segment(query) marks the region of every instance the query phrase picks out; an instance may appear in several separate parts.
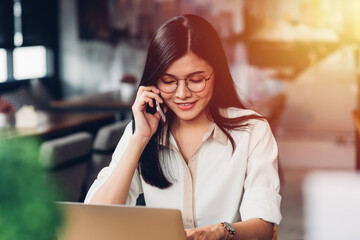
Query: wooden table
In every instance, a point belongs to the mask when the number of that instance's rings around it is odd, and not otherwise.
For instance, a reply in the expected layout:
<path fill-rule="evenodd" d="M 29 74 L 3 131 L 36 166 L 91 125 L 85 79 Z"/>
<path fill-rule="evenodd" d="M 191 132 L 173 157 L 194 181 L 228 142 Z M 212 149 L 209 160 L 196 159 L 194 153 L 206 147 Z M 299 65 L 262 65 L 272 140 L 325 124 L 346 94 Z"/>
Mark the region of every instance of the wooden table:
<path fill-rule="evenodd" d="M 131 114 L 132 112 L 131 108 L 135 99 L 135 95 L 133 99 L 125 99 L 120 96 L 120 91 L 116 90 L 111 92 L 93 94 L 59 101 L 51 101 L 49 109 L 53 111 L 68 112 L 92 112 L 103 113 L 105 112 L 114 114 L 117 121 L 125 120 L 126 119 L 131 118 Z"/>
<path fill-rule="evenodd" d="M 37 111 L 38 122 L 38 126 L 35 128 L 16 128 L 14 127 L 0 130 L 0 136 L 9 139 L 17 137 L 37 137 L 43 140 L 64 136 L 68 134 L 73 133 L 79 131 L 86 131 L 95 134 L 98 129 L 102 126 L 115 122 L 114 114 L 106 113 L 85 113 L 61 112 Z"/>
<path fill-rule="evenodd" d="M 131 110 L 132 105 L 135 99 L 123 99 L 121 96 L 119 91 L 111 91 L 113 92 L 100 93 L 83 96 L 65 100 L 58 101 L 54 101 L 50 103 L 51 107 L 61 109 L 77 110 L 86 111 L 127 111 Z"/>
<path fill-rule="evenodd" d="M 48 139 L 63 136 L 78 131 L 86 131 L 95 134 L 99 127 L 113 122 L 116 120 L 122 120 L 131 114 L 131 109 L 134 99 L 125 99 L 121 97 L 119 90 L 110 92 L 93 94 L 59 101 L 52 101 L 47 108 L 42 111 L 37 111 L 39 123 L 36 128 L 20 129 L 13 128 L 5 130 L 0 130 L 0 137 L 5 134 L 5 138 L 36 136 L 44 139 Z"/>

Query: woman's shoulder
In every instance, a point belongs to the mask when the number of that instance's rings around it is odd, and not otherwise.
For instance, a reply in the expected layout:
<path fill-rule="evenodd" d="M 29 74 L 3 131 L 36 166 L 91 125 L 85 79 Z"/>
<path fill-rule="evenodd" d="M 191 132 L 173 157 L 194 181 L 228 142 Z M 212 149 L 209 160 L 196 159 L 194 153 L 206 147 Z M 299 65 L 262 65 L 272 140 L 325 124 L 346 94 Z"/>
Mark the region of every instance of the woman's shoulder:
<path fill-rule="evenodd" d="M 222 109 L 222 113 L 224 117 L 229 118 L 239 118 L 249 116 L 249 118 L 250 119 L 245 118 L 243 123 L 248 124 L 246 128 L 242 128 L 240 132 L 239 129 L 235 129 L 231 130 L 236 134 L 244 134 L 242 130 L 246 129 L 248 133 L 252 133 L 257 132 L 263 134 L 266 132 L 271 131 L 268 123 L 266 119 L 267 118 L 262 118 L 262 115 L 261 115 L 255 111 L 250 109 L 245 109 L 233 107 L 228 107 L 230 108 Z M 255 118 L 250 117 L 251 116 L 257 116 L 261 118 L 259 118 L 253 117 Z"/>
<path fill-rule="evenodd" d="M 125 150 L 127 146 L 129 141 L 132 134 L 132 121 L 130 121 L 126 126 L 124 131 L 120 139 L 119 140 L 117 145 L 113 154 L 113 159 L 120 159 L 121 156 Z"/>
<path fill-rule="evenodd" d="M 255 111 L 250 109 L 246 109 L 233 107 L 231 107 L 227 108 L 221 109 L 222 115 L 225 117 L 230 118 L 234 118 L 248 116 L 254 115 L 258 116 L 262 116 L 260 114 Z"/>

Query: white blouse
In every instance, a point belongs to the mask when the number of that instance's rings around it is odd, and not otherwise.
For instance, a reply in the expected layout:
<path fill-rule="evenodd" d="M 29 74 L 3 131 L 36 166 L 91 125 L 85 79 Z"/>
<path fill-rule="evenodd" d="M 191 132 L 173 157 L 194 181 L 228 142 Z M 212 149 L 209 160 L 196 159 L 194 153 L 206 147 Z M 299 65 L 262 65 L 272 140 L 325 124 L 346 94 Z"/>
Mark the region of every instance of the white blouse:
<path fill-rule="evenodd" d="M 231 222 L 237 222 L 255 218 L 259 218 L 272 223 L 279 224 L 281 220 L 280 206 L 281 198 L 279 194 L 280 184 L 277 170 L 278 166 L 277 159 L 278 149 L 273 135 L 267 122 L 260 120 L 249 120 L 250 126 L 245 130 L 231 130 L 230 133 L 236 144 L 234 152 L 229 139 L 215 123 L 211 124 L 201 143 L 191 156 L 187 165 L 180 153 L 175 140 L 171 134 L 170 139 L 170 158 L 161 158 L 161 164 L 166 163 L 169 170 L 173 185 L 166 189 L 160 189 L 147 184 L 136 170 L 132 180 L 126 205 L 135 205 L 139 194 L 143 192 L 147 207 L 179 209 L 182 213 L 185 228 L 193 228 L 224 221 Z M 97 190 L 105 183 L 121 160 L 126 162 L 126 159 L 121 159 L 129 142 L 132 132 L 130 123 L 127 127 L 113 155 L 110 165 L 101 170 L 97 178 L 91 187 L 85 199 L 85 203 L 89 202 Z M 256 113 L 252 111 L 234 108 L 227 108 L 227 117 L 232 118 Z"/>

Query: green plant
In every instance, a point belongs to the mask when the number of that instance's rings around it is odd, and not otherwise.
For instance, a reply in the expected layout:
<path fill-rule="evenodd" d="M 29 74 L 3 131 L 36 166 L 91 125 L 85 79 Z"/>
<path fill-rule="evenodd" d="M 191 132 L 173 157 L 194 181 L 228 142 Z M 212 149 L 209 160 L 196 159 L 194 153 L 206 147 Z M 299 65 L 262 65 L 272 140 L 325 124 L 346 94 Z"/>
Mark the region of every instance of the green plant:
<path fill-rule="evenodd" d="M 55 185 L 50 183 L 49 181 L 45 182 L 43 177 L 44 171 L 40 165 L 38 159 L 39 143 L 34 139 L 17 139 L 13 140 L 0 140 L 0 239 L 11 240 L 27 239 L 30 240 L 45 240 L 54 239 L 55 232 L 55 228 L 61 221 L 60 211 L 56 207 L 53 201 L 56 199 L 57 191 Z"/>

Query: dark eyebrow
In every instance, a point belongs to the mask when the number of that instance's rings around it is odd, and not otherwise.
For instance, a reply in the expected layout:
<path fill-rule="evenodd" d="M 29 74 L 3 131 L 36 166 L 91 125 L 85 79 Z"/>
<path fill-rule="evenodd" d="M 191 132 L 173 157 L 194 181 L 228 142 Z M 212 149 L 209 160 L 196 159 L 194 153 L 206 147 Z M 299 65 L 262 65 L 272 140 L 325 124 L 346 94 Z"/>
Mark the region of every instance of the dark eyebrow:
<path fill-rule="evenodd" d="M 194 71 L 196 72 L 192 72 L 184 76 L 186 77 L 196 74 L 203 73 L 206 71 Z M 161 75 L 166 75 L 171 77 L 176 78 L 176 76 L 168 73 L 164 73 Z"/>

